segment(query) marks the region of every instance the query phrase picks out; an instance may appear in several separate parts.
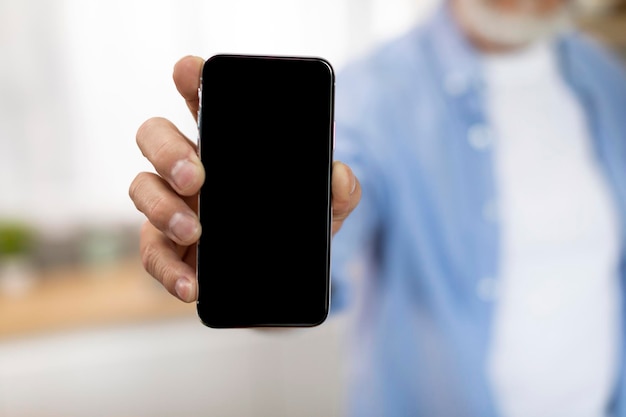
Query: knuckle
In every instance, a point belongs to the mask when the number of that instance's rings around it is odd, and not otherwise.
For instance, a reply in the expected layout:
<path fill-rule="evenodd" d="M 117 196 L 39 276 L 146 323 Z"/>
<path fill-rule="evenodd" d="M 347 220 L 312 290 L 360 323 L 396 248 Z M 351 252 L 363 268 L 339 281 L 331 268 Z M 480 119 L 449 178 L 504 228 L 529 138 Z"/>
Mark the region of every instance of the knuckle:
<path fill-rule="evenodd" d="M 137 131 L 136 137 L 136 141 L 143 155 L 149 159 L 153 164 L 157 161 L 156 156 L 160 148 L 167 145 L 170 141 L 166 140 L 163 140 L 163 130 L 172 124 L 167 119 L 160 117 L 154 117 L 147 120 L 141 124 Z"/>
<path fill-rule="evenodd" d="M 159 279 L 158 268 L 158 262 L 159 256 L 157 247 L 151 243 L 146 243 L 141 249 L 141 260 L 143 268 L 152 276 Z"/>
<path fill-rule="evenodd" d="M 145 142 L 146 139 L 153 135 L 155 130 L 164 123 L 165 119 L 161 117 L 152 117 L 143 122 L 139 127 L 136 133 L 136 139 L 137 143 L 141 146 L 141 144 Z"/>
<path fill-rule="evenodd" d="M 177 150 L 180 141 L 176 140 L 176 135 L 179 131 L 168 119 L 161 117 L 153 117 L 143 122 L 138 129 L 136 135 L 136 141 L 145 156 L 154 161 L 159 161 L 164 155 L 167 156 L 173 151 Z M 163 137 L 167 132 L 176 133 L 166 141 Z"/>
<path fill-rule="evenodd" d="M 154 174 L 148 173 L 140 173 L 132 182 L 129 189 L 129 194 L 137 209 L 143 213 L 153 225 L 161 230 L 165 227 L 173 211 L 172 204 L 169 200 L 167 194 L 159 190 L 158 184 L 154 181 L 158 178 Z"/>
<path fill-rule="evenodd" d="M 167 262 L 163 261 L 164 257 L 162 251 L 166 250 L 165 247 L 152 243 L 148 243 L 142 248 L 141 255 L 141 261 L 144 268 L 148 273 L 150 275 L 163 285 L 170 293 L 174 293 L 174 287 L 176 280 L 176 275 L 171 266 Z"/>
<path fill-rule="evenodd" d="M 134 178 L 129 187 L 128 193 L 130 198 L 135 203 L 136 207 L 139 199 L 140 199 L 144 185 L 149 175 L 147 172 L 141 172 Z"/>
<path fill-rule="evenodd" d="M 158 165 L 170 165 L 169 161 L 177 160 L 179 154 L 181 154 L 178 141 L 163 140 L 151 151 L 152 159 Z"/>
<path fill-rule="evenodd" d="M 172 275 L 166 262 L 162 262 L 163 256 L 162 252 L 164 249 L 162 246 L 151 243 L 147 243 L 142 249 L 141 254 L 141 261 L 144 269 L 153 277 L 164 285 L 171 281 L 169 278 Z"/>
<path fill-rule="evenodd" d="M 155 196 L 150 198 L 146 205 L 145 212 L 146 216 L 158 227 L 166 224 L 172 210 L 170 210 L 169 205 L 166 198 L 162 196 Z M 158 228 L 162 230 L 162 227 Z"/>

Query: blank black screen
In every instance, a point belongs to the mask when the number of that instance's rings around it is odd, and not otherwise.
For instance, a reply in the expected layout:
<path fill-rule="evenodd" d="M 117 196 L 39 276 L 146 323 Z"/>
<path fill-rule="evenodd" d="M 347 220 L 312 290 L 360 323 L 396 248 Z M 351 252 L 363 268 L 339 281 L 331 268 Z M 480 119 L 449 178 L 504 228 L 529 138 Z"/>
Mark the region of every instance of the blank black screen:
<path fill-rule="evenodd" d="M 200 219 L 203 231 L 198 247 L 198 313 L 203 323 L 211 327 L 310 326 L 320 324 L 328 314 L 330 253 L 330 179 L 332 159 L 334 80 L 332 68 L 325 60 L 312 58 L 217 55 L 205 62 L 202 77 L 202 96 L 199 128 L 201 157 L 206 171 L 206 180 L 200 193 Z"/>

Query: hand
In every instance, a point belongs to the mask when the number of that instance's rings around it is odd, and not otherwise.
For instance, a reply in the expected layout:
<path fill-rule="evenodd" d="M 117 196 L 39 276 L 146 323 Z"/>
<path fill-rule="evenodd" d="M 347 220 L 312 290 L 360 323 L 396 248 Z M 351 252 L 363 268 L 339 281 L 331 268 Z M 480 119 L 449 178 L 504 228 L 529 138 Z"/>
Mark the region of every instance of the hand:
<path fill-rule="evenodd" d="M 129 194 L 137 209 L 148 218 L 140 231 L 140 250 L 143 266 L 147 272 L 161 283 L 169 292 L 185 302 L 192 302 L 197 299 L 196 264 L 196 244 L 201 234 L 201 227 L 197 214 L 198 193 L 205 179 L 205 172 L 198 156 L 196 144 L 187 138 L 168 120 L 161 118 L 151 118 L 143 123 L 137 131 L 136 140 L 141 152 L 155 168 L 156 173 L 144 172 L 138 174 L 130 185 Z M 359 182 L 347 165 L 335 160 L 333 164 L 332 191 L 333 223 L 332 228 L 333 235 L 340 229 L 343 222 L 360 201 L 361 193 Z M 174 67 L 173 78 L 177 89 L 184 99 L 194 118 L 196 118 L 199 106 L 198 93 L 201 72 L 204 61 L 201 57 L 187 56 L 178 61 Z"/>

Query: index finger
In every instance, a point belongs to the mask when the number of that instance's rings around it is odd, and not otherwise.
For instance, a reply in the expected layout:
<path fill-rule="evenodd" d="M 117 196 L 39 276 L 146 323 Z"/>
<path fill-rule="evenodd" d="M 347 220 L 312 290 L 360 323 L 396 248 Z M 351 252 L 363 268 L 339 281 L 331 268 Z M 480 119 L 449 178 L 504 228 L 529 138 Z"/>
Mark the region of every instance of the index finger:
<path fill-rule="evenodd" d="M 174 66 L 173 77 L 174 82 L 178 91 L 185 100 L 188 107 L 196 121 L 199 107 L 199 101 L 198 90 L 200 86 L 200 80 L 204 59 L 197 56 L 185 56 L 178 61 Z"/>

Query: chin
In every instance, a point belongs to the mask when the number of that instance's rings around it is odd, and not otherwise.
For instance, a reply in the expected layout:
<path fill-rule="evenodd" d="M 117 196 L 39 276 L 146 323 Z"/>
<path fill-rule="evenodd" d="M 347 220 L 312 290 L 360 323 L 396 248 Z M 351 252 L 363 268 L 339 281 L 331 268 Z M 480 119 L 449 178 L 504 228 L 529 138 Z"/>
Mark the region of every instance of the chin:
<path fill-rule="evenodd" d="M 571 28 L 573 19 L 573 9 L 572 4 L 566 3 L 556 11 L 546 15 L 540 15 L 529 12 L 503 12 L 493 7 L 486 0 L 458 0 L 458 9 L 468 29 L 483 40 L 496 45 L 515 47 L 526 45 L 536 42 L 549 39 Z"/>

